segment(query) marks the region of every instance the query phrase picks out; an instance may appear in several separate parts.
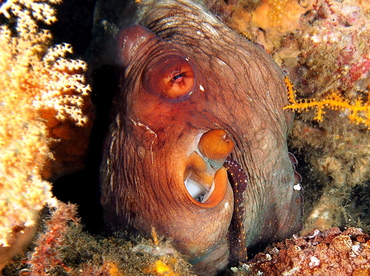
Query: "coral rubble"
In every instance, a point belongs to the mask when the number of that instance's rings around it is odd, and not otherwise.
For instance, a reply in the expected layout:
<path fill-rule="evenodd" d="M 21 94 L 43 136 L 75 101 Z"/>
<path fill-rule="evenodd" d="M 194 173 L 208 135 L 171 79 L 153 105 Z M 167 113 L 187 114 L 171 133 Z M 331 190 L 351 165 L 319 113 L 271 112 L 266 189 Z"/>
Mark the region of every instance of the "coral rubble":
<path fill-rule="evenodd" d="M 307 236 L 303 237 L 294 237 L 283 242 L 274 243 L 266 249 L 264 253 L 258 253 L 250 262 L 239 269 L 235 269 L 237 275 L 297 275 L 370 275 L 370 237 L 358 228 L 349 228 L 343 232 L 336 228 L 332 228 L 324 232 L 315 230 Z"/>
<path fill-rule="evenodd" d="M 43 172 L 48 169 L 44 165 L 48 160 L 53 158 L 53 154 L 50 150 L 50 146 L 53 142 L 49 134 L 51 130 L 50 122 L 69 120 L 78 125 L 85 125 L 87 118 L 82 111 L 85 97 L 89 94 L 90 88 L 86 83 L 82 73 L 86 70 L 86 63 L 80 60 L 70 60 L 65 58 L 67 54 L 72 52 L 72 46 L 67 44 L 51 45 L 52 34 L 47 30 L 39 28 L 38 21 L 44 24 L 50 24 L 56 21 L 55 12 L 51 5 L 59 2 L 58 0 L 28 1 L 7 0 L 0 3 L 0 18 L 5 24 L 0 27 L 0 178 L 0 270 L 8 258 L 30 240 L 37 218 L 37 214 L 47 202 L 53 203 L 50 183 L 43 178 Z"/>

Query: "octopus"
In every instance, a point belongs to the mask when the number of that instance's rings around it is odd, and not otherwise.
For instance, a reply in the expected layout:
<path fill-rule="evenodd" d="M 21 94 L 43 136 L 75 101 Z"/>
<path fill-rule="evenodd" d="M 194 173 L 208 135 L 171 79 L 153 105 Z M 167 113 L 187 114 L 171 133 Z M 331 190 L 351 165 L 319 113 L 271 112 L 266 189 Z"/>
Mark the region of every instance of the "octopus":
<path fill-rule="evenodd" d="M 104 219 L 109 228 L 116 230 L 126 229 L 149 237 L 153 228 L 160 235 L 170 238 L 175 246 L 193 266 L 193 271 L 198 275 L 215 275 L 228 266 L 245 262 L 248 257 L 248 252 L 272 242 L 289 237 L 302 228 L 302 217 L 301 176 L 294 170 L 298 160 L 288 151 L 287 138 L 294 115 L 282 108 L 287 105 L 287 91 L 284 74 L 262 48 L 251 43 L 230 29 L 209 12 L 201 2 L 186 0 L 147 1 L 140 1 L 134 24 L 122 27 L 115 35 L 116 54 L 115 58 L 120 74 L 120 85 L 115 97 L 111 123 L 104 147 L 100 176 L 101 188 L 101 201 L 104 211 Z"/>

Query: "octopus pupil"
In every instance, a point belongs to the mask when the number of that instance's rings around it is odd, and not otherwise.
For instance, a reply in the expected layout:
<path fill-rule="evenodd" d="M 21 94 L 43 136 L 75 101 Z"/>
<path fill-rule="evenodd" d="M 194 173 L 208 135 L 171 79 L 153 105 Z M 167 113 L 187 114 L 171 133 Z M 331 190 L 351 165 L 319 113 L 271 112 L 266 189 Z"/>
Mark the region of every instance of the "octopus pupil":
<path fill-rule="evenodd" d="M 177 74 L 172 78 L 174 82 L 178 82 L 182 81 L 183 76 L 184 77 L 183 73 L 178 73 L 180 74 Z"/>

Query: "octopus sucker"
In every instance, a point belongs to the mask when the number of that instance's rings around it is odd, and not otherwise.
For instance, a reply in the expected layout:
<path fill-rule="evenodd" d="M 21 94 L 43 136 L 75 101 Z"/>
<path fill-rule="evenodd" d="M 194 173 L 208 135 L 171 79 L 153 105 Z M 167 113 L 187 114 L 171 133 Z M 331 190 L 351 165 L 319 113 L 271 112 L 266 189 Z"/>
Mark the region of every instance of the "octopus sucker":
<path fill-rule="evenodd" d="M 224 165 L 227 169 L 230 177 L 230 182 L 232 183 L 232 187 L 234 195 L 234 210 L 232 219 L 232 223 L 230 224 L 229 241 L 231 250 L 230 255 L 230 265 L 238 265 L 239 262 L 244 262 L 248 259 L 247 250 L 245 236 L 244 226 L 243 222 L 244 212 L 243 201 L 244 203 L 243 194 L 248 187 L 248 179 L 247 175 L 239 163 L 231 157 L 229 156 L 226 161 Z"/>
<path fill-rule="evenodd" d="M 291 162 L 294 172 L 294 177 L 295 181 L 294 184 L 296 185 L 300 185 L 300 184 L 302 181 L 302 177 L 296 170 L 296 166 L 298 165 L 298 161 L 295 156 L 291 153 L 289 151 L 288 155 L 289 153 L 289 158 Z M 300 186 L 295 186 L 297 187 L 296 189 L 298 189 L 298 187 L 300 187 Z"/>

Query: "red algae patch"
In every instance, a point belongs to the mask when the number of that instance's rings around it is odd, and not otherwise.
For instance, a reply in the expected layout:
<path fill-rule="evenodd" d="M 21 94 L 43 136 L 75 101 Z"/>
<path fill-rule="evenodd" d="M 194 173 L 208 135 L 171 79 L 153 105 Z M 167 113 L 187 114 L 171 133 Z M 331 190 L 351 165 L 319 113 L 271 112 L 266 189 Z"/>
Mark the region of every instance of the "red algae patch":
<path fill-rule="evenodd" d="M 270 275 L 329 275 L 333 274 L 340 275 L 369 275 L 370 269 L 370 236 L 366 234 L 359 228 L 349 228 L 343 232 L 338 228 L 334 227 L 326 231 L 315 230 L 305 237 L 293 237 L 282 242 L 274 243 L 266 249 L 264 253 L 259 253 L 243 268 L 247 270 L 247 274 Z"/>

